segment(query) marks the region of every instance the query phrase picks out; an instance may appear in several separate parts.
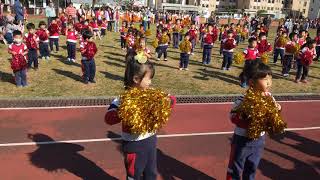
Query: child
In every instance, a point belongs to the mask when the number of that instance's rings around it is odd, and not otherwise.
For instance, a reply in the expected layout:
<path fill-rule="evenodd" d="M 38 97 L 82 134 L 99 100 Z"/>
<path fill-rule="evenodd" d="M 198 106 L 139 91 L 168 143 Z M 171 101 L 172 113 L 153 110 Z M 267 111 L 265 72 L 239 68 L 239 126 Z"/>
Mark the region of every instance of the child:
<path fill-rule="evenodd" d="M 289 74 L 295 54 L 294 50 L 293 50 L 297 43 L 298 37 L 299 36 L 295 33 L 291 33 L 289 36 L 290 40 L 285 47 L 285 54 L 283 64 L 282 73 L 284 77 L 288 77 L 289 75 Z"/>
<path fill-rule="evenodd" d="M 285 52 L 285 48 L 286 44 L 282 44 L 281 39 L 283 38 L 287 39 L 287 34 L 285 33 L 281 33 L 282 32 L 281 30 L 279 35 L 276 39 L 275 42 L 274 56 L 274 60 L 273 63 L 277 63 L 278 57 L 280 54 L 281 62 L 282 64 L 283 62 Z"/>
<path fill-rule="evenodd" d="M 129 28 L 127 35 L 125 39 L 126 39 L 127 52 L 133 52 L 134 50 L 133 46 L 134 46 L 136 40 L 134 35 L 133 34 L 133 28 Z"/>
<path fill-rule="evenodd" d="M 99 28 L 98 23 L 96 18 L 94 18 L 92 22 L 91 22 L 89 26 L 91 27 L 93 32 L 94 38 L 96 40 L 97 35 L 98 37 L 101 41 L 101 38 Z"/>
<path fill-rule="evenodd" d="M 59 19 L 61 23 L 61 33 L 62 35 L 66 35 L 65 32 L 66 34 L 67 22 L 67 17 L 66 17 L 64 12 L 63 11 L 60 15 Z"/>
<path fill-rule="evenodd" d="M 203 50 L 203 54 L 202 61 L 203 65 L 209 65 L 211 61 L 211 56 L 213 45 L 217 35 L 213 33 L 213 26 L 214 25 L 210 24 L 208 26 L 208 31 L 204 34 L 203 39 L 204 43 Z"/>
<path fill-rule="evenodd" d="M 298 42 L 300 46 L 303 46 L 306 42 L 307 34 L 306 36 L 306 31 L 305 30 L 301 30 L 299 33 L 299 37 Z"/>
<path fill-rule="evenodd" d="M 85 31 L 83 34 L 83 42 L 81 42 L 80 46 L 80 50 L 82 57 L 82 61 L 81 61 L 84 74 L 83 73 L 84 83 L 87 84 L 90 82 L 93 83 L 96 83 L 94 79 L 96 70 L 96 67 L 94 57 L 97 52 L 97 48 L 95 43 L 93 41 L 93 35 L 91 31 Z"/>
<path fill-rule="evenodd" d="M 181 22 L 179 18 L 178 20 L 177 18 L 176 23 L 173 28 L 173 47 L 177 49 L 179 45 L 180 39 L 181 34 L 180 34 L 183 28 L 181 24 Z"/>
<path fill-rule="evenodd" d="M 179 70 L 184 70 L 188 71 L 189 57 L 191 53 L 192 45 L 192 43 L 190 41 L 190 37 L 188 33 L 185 36 L 184 40 L 180 43 L 179 47 L 181 51 L 180 56 L 180 63 Z"/>
<path fill-rule="evenodd" d="M 122 23 L 122 27 L 120 29 L 120 34 L 121 46 L 122 50 L 125 50 L 126 46 L 126 35 L 128 31 L 127 27 L 127 23 L 125 21 L 123 22 Z"/>
<path fill-rule="evenodd" d="M 257 58 L 260 59 L 261 57 L 261 55 L 264 55 L 262 54 L 270 52 L 272 51 L 272 47 L 270 43 L 268 43 L 266 34 L 265 32 L 261 32 L 259 35 L 259 40 L 257 44 L 257 48 L 259 52 L 259 54 Z"/>
<path fill-rule="evenodd" d="M 143 36 L 141 37 L 140 37 L 138 41 L 138 45 L 135 47 L 135 51 L 136 53 L 140 52 L 144 52 L 144 54 L 148 59 L 152 58 L 151 51 L 150 49 L 146 47 L 146 40 L 144 36 Z"/>
<path fill-rule="evenodd" d="M 220 37 L 219 39 L 221 40 L 220 45 L 220 52 L 219 50 L 221 56 L 223 52 L 223 42 L 227 37 L 227 33 L 230 29 L 229 25 L 223 25 L 225 26 L 221 29 L 220 33 Z"/>
<path fill-rule="evenodd" d="M 68 30 L 67 28 L 65 35 L 66 33 L 67 39 L 67 51 L 68 55 L 67 60 L 68 61 L 76 62 L 76 50 L 77 36 L 77 32 L 76 32 L 72 23 L 69 23 L 68 26 Z"/>
<path fill-rule="evenodd" d="M 108 22 L 107 22 L 106 18 L 104 18 L 102 19 L 101 28 L 101 37 L 102 37 L 106 36 L 106 31 Z"/>
<path fill-rule="evenodd" d="M 245 57 L 245 63 L 244 68 L 245 70 L 246 66 L 250 66 L 250 64 L 255 63 L 254 60 L 255 62 L 259 53 L 258 49 L 256 48 L 257 46 L 257 39 L 253 38 L 249 38 L 248 43 L 249 41 L 249 45 L 248 48 L 245 49 L 243 53 Z M 248 83 L 248 80 L 245 74 L 243 73 L 241 73 L 240 76 L 240 80 L 241 86 L 242 88 L 246 88 Z"/>
<path fill-rule="evenodd" d="M 11 67 L 15 76 L 16 87 L 24 87 L 28 86 L 27 81 L 27 74 L 26 76 L 27 70 L 27 65 L 26 56 L 28 52 L 27 46 L 23 43 L 22 37 L 22 33 L 20 31 L 17 30 L 13 31 L 13 39 L 14 43 L 10 45 L 9 46 L 8 50 L 9 54 L 12 54 Z"/>
<path fill-rule="evenodd" d="M 255 176 L 262 154 L 264 148 L 265 140 L 265 132 L 262 132 L 258 138 L 259 139 L 252 139 L 247 136 L 247 131 L 250 120 L 247 114 L 241 113 L 236 110 L 241 106 L 244 100 L 245 96 L 241 96 L 235 101 L 232 109 L 230 114 L 231 122 L 236 125 L 233 136 L 231 146 L 231 150 L 228 168 L 227 173 L 227 180 L 240 179 L 247 180 L 253 180 Z M 255 91 L 260 91 L 263 96 L 271 96 L 270 90 L 272 83 L 272 72 L 270 67 L 259 61 L 256 61 L 246 68 L 243 73 L 245 73 L 248 78 L 249 86 Z M 281 111 L 281 106 L 275 102 L 278 110 Z M 259 109 L 255 110 L 259 112 Z"/>
<path fill-rule="evenodd" d="M 158 55 L 158 59 L 157 59 L 159 62 L 162 55 L 163 53 L 164 57 L 164 61 L 167 61 L 167 52 L 168 44 L 170 40 L 168 34 L 167 36 L 168 32 L 168 31 L 165 27 L 162 31 L 162 34 L 159 40 L 159 44 L 157 49 L 158 51 L 157 50 Z"/>
<path fill-rule="evenodd" d="M 297 70 L 295 82 L 298 83 L 300 83 L 300 81 L 304 83 L 308 83 L 307 79 L 309 71 L 309 67 L 313 60 L 316 56 L 316 51 L 315 49 L 316 45 L 316 41 L 314 40 L 308 40 L 306 44 L 301 48 L 301 51 L 297 59 Z"/>
<path fill-rule="evenodd" d="M 319 61 L 320 53 L 320 30 L 317 34 L 316 38 L 315 36 L 316 45 L 317 43 L 316 48 L 316 52 L 317 54 L 316 61 Z"/>
<path fill-rule="evenodd" d="M 26 27 L 27 27 L 28 33 L 26 33 L 24 38 L 25 40 L 26 45 L 28 49 L 28 68 L 32 68 L 31 67 L 33 63 L 35 69 L 37 70 L 38 68 L 38 56 L 37 51 L 39 46 L 38 43 L 39 40 L 37 35 L 35 33 L 35 25 L 32 23 L 28 23 Z"/>
<path fill-rule="evenodd" d="M 227 70 L 229 71 L 232 64 L 233 56 L 233 51 L 236 46 L 237 42 L 236 41 L 233 37 L 234 37 L 234 35 L 233 31 L 230 30 L 226 33 L 228 33 L 228 38 L 223 40 L 223 61 L 221 69 L 223 70 Z"/>
<path fill-rule="evenodd" d="M 147 132 L 144 134 L 135 134 L 131 133 L 131 127 L 122 124 L 122 146 L 126 171 L 127 175 L 126 179 L 146 179 L 155 180 L 157 177 L 157 138 L 155 132 Z M 144 63 L 139 63 L 135 58 L 135 53 L 132 53 L 127 56 L 126 62 L 127 62 L 125 73 L 124 81 L 124 85 L 126 89 L 137 88 L 145 90 L 150 88 L 152 80 L 154 76 L 155 72 L 154 66 L 149 60 Z M 118 114 L 118 109 L 120 106 L 120 99 L 118 98 L 111 103 L 105 116 L 105 122 L 109 125 L 114 125 L 122 122 Z M 172 99 L 174 105 L 174 98 L 169 97 Z"/>
<path fill-rule="evenodd" d="M 56 47 L 56 51 L 55 52 L 56 54 L 59 50 L 59 42 L 60 28 L 57 23 L 57 19 L 53 19 L 48 29 L 50 34 L 49 38 L 50 48 L 52 52 L 53 50 L 53 43 Z"/>
<path fill-rule="evenodd" d="M 192 44 L 192 48 L 191 55 L 194 55 L 194 50 L 196 45 L 197 39 L 197 32 L 198 34 L 196 27 L 196 26 L 197 25 L 193 24 L 192 23 L 191 28 L 188 32 L 190 37 L 190 40 Z"/>
<path fill-rule="evenodd" d="M 44 59 L 49 60 L 50 53 L 49 48 L 49 32 L 46 28 L 46 23 L 44 21 L 40 21 L 39 24 L 39 28 L 36 33 L 38 35 L 39 39 L 39 44 L 40 58 Z"/>

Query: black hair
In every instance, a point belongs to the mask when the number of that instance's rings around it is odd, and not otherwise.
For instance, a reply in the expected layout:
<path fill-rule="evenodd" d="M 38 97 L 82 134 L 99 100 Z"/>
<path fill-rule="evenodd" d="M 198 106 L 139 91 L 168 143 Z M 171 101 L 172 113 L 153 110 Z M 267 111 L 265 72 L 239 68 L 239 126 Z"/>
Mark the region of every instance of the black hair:
<path fill-rule="evenodd" d="M 93 38 L 93 33 L 91 31 L 87 30 L 86 30 L 82 33 L 83 39 L 84 40 L 86 40 L 91 38 L 92 36 Z"/>
<path fill-rule="evenodd" d="M 145 76 L 147 72 L 151 72 L 151 78 L 153 78 L 155 74 L 155 71 L 154 64 L 148 60 L 144 63 L 142 64 L 138 62 L 135 58 L 136 52 L 129 52 L 126 56 L 126 66 L 124 78 L 124 85 L 126 89 L 128 89 L 134 86 L 135 82 L 134 83 L 134 78 L 137 77 L 142 80 Z"/>
<path fill-rule="evenodd" d="M 47 26 L 45 25 L 47 25 L 45 21 L 40 21 L 38 26 L 39 28 L 43 25 Z"/>
<path fill-rule="evenodd" d="M 184 37 L 189 36 L 190 36 L 189 32 L 187 32 Z"/>
<path fill-rule="evenodd" d="M 259 32 L 259 38 L 264 37 L 262 36 L 266 36 L 266 33 L 265 32 L 261 32 L 260 34 Z"/>
<path fill-rule="evenodd" d="M 253 37 L 252 37 L 248 39 L 248 43 L 250 44 L 254 42 L 255 41 L 257 41 L 257 39 Z"/>
<path fill-rule="evenodd" d="M 228 30 L 227 33 L 228 34 L 233 34 L 233 31 L 232 30 Z"/>
<path fill-rule="evenodd" d="M 33 23 L 29 23 L 26 25 L 27 29 L 28 30 L 35 29 L 35 25 Z"/>
<path fill-rule="evenodd" d="M 244 65 L 243 74 L 247 79 L 247 80 L 251 80 L 255 82 L 260 79 L 264 78 L 268 75 L 272 76 L 272 72 L 271 67 L 265 64 L 260 60 L 256 60 L 249 64 Z"/>
<path fill-rule="evenodd" d="M 292 40 L 296 34 L 297 36 L 298 34 L 293 32 L 289 34 L 290 41 L 291 40 Z"/>
<path fill-rule="evenodd" d="M 18 30 L 14 30 L 13 33 L 13 37 L 18 35 L 22 35 L 22 32 Z"/>

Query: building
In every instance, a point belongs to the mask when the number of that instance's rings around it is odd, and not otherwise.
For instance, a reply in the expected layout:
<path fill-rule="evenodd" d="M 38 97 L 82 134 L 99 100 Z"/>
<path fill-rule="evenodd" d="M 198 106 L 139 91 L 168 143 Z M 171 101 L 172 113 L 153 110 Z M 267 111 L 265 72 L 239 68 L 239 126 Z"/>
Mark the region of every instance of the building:
<path fill-rule="evenodd" d="M 182 11 L 191 12 L 195 12 L 199 11 L 199 6 L 198 6 L 200 1 L 198 0 L 156 0 L 156 9 L 162 10 L 165 11 Z"/>
<path fill-rule="evenodd" d="M 287 15 L 294 17 L 300 17 L 298 16 L 308 17 L 309 13 L 310 1 L 313 1 L 311 0 L 285 0 L 284 7 L 284 11 L 285 11 Z M 318 1 L 320 0 L 316 0 L 314 1 Z"/>
<path fill-rule="evenodd" d="M 311 19 L 320 18 L 320 0 L 310 0 L 310 4 L 309 9 L 308 18 Z"/>
<path fill-rule="evenodd" d="M 245 12 L 250 13 L 256 13 L 259 11 L 264 13 L 273 15 L 275 18 L 279 18 L 282 16 L 282 12 L 284 7 L 284 1 L 282 0 L 237 0 L 237 8 Z"/>
<path fill-rule="evenodd" d="M 211 12 L 216 10 L 216 1 L 214 0 L 201 0 L 200 3 L 199 3 L 202 10 L 202 11 L 206 11 Z"/>
<path fill-rule="evenodd" d="M 237 9 L 237 5 L 236 7 L 237 3 L 236 0 L 213 0 L 211 1 L 216 1 L 216 11 L 219 12 L 226 12 L 231 10 L 235 10 Z"/>

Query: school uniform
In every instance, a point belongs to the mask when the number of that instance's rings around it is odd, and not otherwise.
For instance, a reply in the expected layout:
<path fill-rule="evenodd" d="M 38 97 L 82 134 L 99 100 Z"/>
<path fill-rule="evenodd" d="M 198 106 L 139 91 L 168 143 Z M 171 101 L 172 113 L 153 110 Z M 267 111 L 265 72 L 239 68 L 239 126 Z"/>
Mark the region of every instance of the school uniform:
<path fill-rule="evenodd" d="M 198 33 L 196 29 L 191 29 L 187 32 L 189 32 L 190 40 L 190 41 L 192 44 L 192 52 L 193 54 L 196 44 L 197 37 L 197 33 Z"/>
<path fill-rule="evenodd" d="M 223 58 L 222 69 L 224 69 L 225 71 L 225 69 L 229 70 L 232 64 L 233 57 L 233 53 L 234 49 L 235 48 L 237 43 L 235 39 L 233 38 L 228 39 L 230 38 L 223 40 Z"/>
<path fill-rule="evenodd" d="M 272 62 L 276 63 L 278 59 L 279 54 L 280 55 L 281 61 L 282 64 L 284 58 L 285 52 L 285 45 L 280 44 L 279 38 L 280 38 L 279 36 L 276 40 L 275 44 L 274 57 L 274 61 Z"/>
<path fill-rule="evenodd" d="M 76 50 L 77 36 L 77 32 L 75 31 L 70 31 L 68 30 L 66 35 L 67 37 L 67 50 L 68 56 L 67 58 L 71 60 L 75 60 L 76 58 Z"/>
<path fill-rule="evenodd" d="M 180 45 L 180 51 L 181 49 L 180 58 L 180 66 L 178 67 L 186 69 L 187 68 L 188 68 L 190 53 L 192 52 L 187 52 L 186 49 L 190 49 L 191 51 L 192 46 L 191 42 L 188 40 L 183 40 Z M 187 46 L 188 47 L 183 47 L 183 46 Z"/>
<path fill-rule="evenodd" d="M 83 76 L 84 81 L 86 84 L 89 80 L 90 82 L 94 81 L 96 71 L 96 67 L 94 57 L 97 52 L 97 48 L 95 43 L 94 42 L 83 41 L 80 45 L 80 49 L 82 57 L 81 64 L 82 64 Z M 85 50 L 84 52 L 82 51 Z"/>
<path fill-rule="evenodd" d="M 292 63 L 294 59 L 295 54 L 292 51 L 292 50 L 296 44 L 294 41 L 290 41 L 286 44 L 285 49 L 285 54 L 283 63 L 282 74 L 286 76 L 288 76 L 291 69 Z"/>
<path fill-rule="evenodd" d="M 127 33 L 126 35 L 127 32 L 127 28 L 126 28 L 122 26 L 120 29 L 120 41 L 121 47 L 122 49 L 126 47 L 126 37 Z"/>
<path fill-rule="evenodd" d="M 9 45 L 8 50 L 16 53 L 16 55 L 12 55 L 11 66 L 11 70 L 12 68 L 14 75 L 15 73 L 15 78 L 16 86 L 19 87 L 23 87 L 28 85 L 27 82 L 27 61 L 25 56 L 23 55 L 22 54 L 28 51 L 28 50 L 27 46 L 23 43 L 18 44 L 12 43 L 14 44 Z"/>
<path fill-rule="evenodd" d="M 243 52 L 243 53 L 245 57 L 245 63 L 244 68 L 246 68 L 246 66 L 250 66 L 255 60 L 256 62 L 258 55 L 259 57 L 259 52 L 257 48 L 248 48 L 250 47 L 246 48 Z M 245 77 L 244 73 L 241 73 L 239 77 L 240 79 L 241 87 L 246 88 L 248 84 L 248 80 L 246 76 Z"/>
<path fill-rule="evenodd" d="M 308 76 L 310 65 L 311 65 L 313 60 L 316 56 L 316 50 L 314 49 L 310 49 L 307 47 L 306 47 L 302 49 L 298 56 L 297 61 L 297 67 L 296 80 L 306 80 Z"/>
<path fill-rule="evenodd" d="M 174 24 L 173 31 L 173 46 L 174 48 L 178 48 L 180 40 L 181 36 L 180 38 L 181 34 L 180 33 L 183 28 L 183 26 L 181 25 L 176 24 L 175 26 Z"/>
<path fill-rule="evenodd" d="M 40 57 L 48 57 L 50 56 L 49 43 L 49 31 L 45 29 L 40 29 L 35 33 L 38 35 L 39 39 L 39 45 Z"/>
<path fill-rule="evenodd" d="M 32 64 L 33 64 L 36 69 L 38 68 L 38 52 L 37 54 L 38 47 L 38 43 L 39 39 L 37 35 L 36 34 L 26 33 L 24 38 L 25 40 L 26 45 L 28 49 L 28 57 L 27 55 L 28 63 L 28 68 L 31 68 Z"/>
<path fill-rule="evenodd" d="M 165 41 L 162 41 L 162 36 L 164 36 L 163 34 L 160 38 L 159 43 L 157 50 L 159 51 L 157 51 L 158 53 L 158 59 L 160 59 L 163 54 L 164 58 L 165 62 L 167 59 L 167 51 L 169 40 Z M 168 37 L 167 39 L 169 39 Z"/>
<path fill-rule="evenodd" d="M 101 28 L 101 35 L 104 36 L 106 35 L 107 25 L 107 23 L 103 22 L 102 21 Z"/>
<path fill-rule="evenodd" d="M 272 51 L 272 47 L 270 43 L 269 44 L 267 40 L 260 40 L 259 42 L 258 40 L 257 46 L 258 52 L 259 50 L 258 57 L 256 57 L 260 59 L 261 58 L 261 54 L 262 55 L 265 53 L 270 52 Z"/>
<path fill-rule="evenodd" d="M 59 24 L 51 24 L 48 29 L 49 31 L 50 36 L 49 37 L 49 43 L 51 51 L 53 51 L 53 45 L 57 46 L 56 47 L 56 51 L 59 51 L 59 43 L 60 27 L 57 25 Z"/>

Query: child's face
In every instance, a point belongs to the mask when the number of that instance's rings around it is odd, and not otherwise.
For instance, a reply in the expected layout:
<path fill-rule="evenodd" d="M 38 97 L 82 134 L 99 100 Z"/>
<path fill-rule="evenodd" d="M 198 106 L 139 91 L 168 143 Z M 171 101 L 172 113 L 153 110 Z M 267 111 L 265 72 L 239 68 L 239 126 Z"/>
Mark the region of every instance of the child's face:
<path fill-rule="evenodd" d="M 152 80 L 151 75 L 152 75 L 150 71 L 147 71 L 144 77 L 142 78 L 144 79 L 141 79 L 135 78 L 136 87 L 140 88 L 144 90 L 150 88 L 151 84 L 152 84 Z"/>
<path fill-rule="evenodd" d="M 252 82 L 252 85 L 254 89 L 264 92 L 269 92 L 271 90 L 272 82 L 272 76 L 270 75 L 268 75 L 264 78 L 259 79 L 255 82 Z"/>
<path fill-rule="evenodd" d="M 56 20 L 51 20 L 53 21 L 50 23 L 55 24 L 57 23 Z"/>
<path fill-rule="evenodd" d="M 305 37 L 306 36 L 306 32 L 303 31 L 301 34 L 302 37 Z"/>
<path fill-rule="evenodd" d="M 185 39 L 188 40 L 190 39 L 190 36 L 186 36 Z"/>
<path fill-rule="evenodd" d="M 35 29 L 29 29 L 28 32 L 32 34 L 36 33 L 35 32 Z"/>
<path fill-rule="evenodd" d="M 298 35 L 294 35 L 293 40 L 296 41 L 298 40 Z"/>
<path fill-rule="evenodd" d="M 261 36 L 260 39 L 262 40 L 266 40 L 266 36 Z"/>
<path fill-rule="evenodd" d="M 232 38 L 233 36 L 233 34 L 232 33 L 228 33 L 228 38 Z"/>
<path fill-rule="evenodd" d="M 93 37 L 89 37 L 91 38 L 88 38 L 88 42 L 93 42 Z"/>
<path fill-rule="evenodd" d="M 13 38 L 15 43 L 18 44 L 20 44 L 22 41 L 22 35 L 15 35 Z"/>
<path fill-rule="evenodd" d="M 213 29 L 213 27 L 211 26 L 208 27 L 209 32 L 211 32 Z"/>
<path fill-rule="evenodd" d="M 257 41 L 252 41 L 254 42 L 250 43 L 250 47 L 255 48 L 257 47 Z"/>
<path fill-rule="evenodd" d="M 312 46 L 312 48 L 316 48 L 316 43 L 313 43 Z"/>
<path fill-rule="evenodd" d="M 41 25 L 40 27 L 41 29 L 45 29 L 46 27 L 46 25 Z"/>
<path fill-rule="evenodd" d="M 195 25 L 192 25 L 191 28 L 194 29 L 195 29 Z"/>

